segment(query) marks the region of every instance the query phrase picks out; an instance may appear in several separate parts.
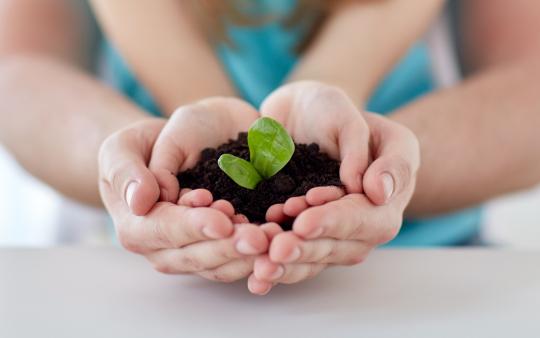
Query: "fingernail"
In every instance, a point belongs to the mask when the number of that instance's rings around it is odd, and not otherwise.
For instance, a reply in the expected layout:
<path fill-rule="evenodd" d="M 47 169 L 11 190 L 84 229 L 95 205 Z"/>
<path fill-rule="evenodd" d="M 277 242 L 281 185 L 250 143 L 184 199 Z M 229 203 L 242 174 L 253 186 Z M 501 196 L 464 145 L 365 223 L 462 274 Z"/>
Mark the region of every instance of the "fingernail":
<path fill-rule="evenodd" d="M 323 228 L 321 227 L 317 227 L 310 233 L 306 236 L 306 238 L 311 239 L 317 238 L 322 235 L 323 231 Z"/>
<path fill-rule="evenodd" d="M 285 259 L 285 263 L 291 263 L 298 260 L 300 257 L 301 253 L 299 247 L 295 247 L 291 254 Z"/>
<path fill-rule="evenodd" d="M 392 196 L 393 195 L 395 186 L 393 177 L 389 174 L 385 173 L 381 175 L 381 177 L 383 184 L 384 193 L 385 199 L 385 203 L 389 201 L 389 200 Z"/>
<path fill-rule="evenodd" d="M 259 253 L 259 250 L 258 250 L 251 245 L 248 241 L 242 239 L 238 241 L 236 245 L 236 250 L 240 253 L 246 255 L 254 255 Z"/>
<path fill-rule="evenodd" d="M 129 208 L 132 209 L 133 199 L 134 193 L 138 185 L 138 182 L 134 181 L 133 181 L 129 183 L 126 189 L 125 196 L 125 200 Z"/>
<path fill-rule="evenodd" d="M 275 272 L 271 274 L 270 279 L 271 280 L 276 280 L 282 277 L 283 276 L 285 271 L 284 270 L 283 266 L 279 265 L 278 266 Z"/>
<path fill-rule="evenodd" d="M 219 239 L 223 238 L 223 235 L 221 234 L 212 227 L 210 226 L 204 226 L 202 229 L 202 233 L 207 237 L 213 239 Z"/>

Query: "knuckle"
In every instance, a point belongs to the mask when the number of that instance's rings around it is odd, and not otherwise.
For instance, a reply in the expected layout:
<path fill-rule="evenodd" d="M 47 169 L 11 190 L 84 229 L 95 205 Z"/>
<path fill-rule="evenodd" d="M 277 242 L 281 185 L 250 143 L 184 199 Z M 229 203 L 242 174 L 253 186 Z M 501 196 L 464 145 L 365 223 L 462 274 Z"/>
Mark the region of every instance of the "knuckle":
<path fill-rule="evenodd" d="M 402 182 L 403 185 L 407 181 L 408 181 L 411 176 L 413 171 L 409 162 L 402 157 L 400 156 L 395 156 L 393 160 L 395 169 L 396 175 Z"/>
<path fill-rule="evenodd" d="M 123 185 L 128 182 L 123 182 L 123 178 L 122 173 L 126 171 L 132 169 L 128 167 L 123 163 L 114 163 L 109 165 L 105 172 L 101 176 L 101 182 L 107 184 L 111 187 L 118 193 L 123 193 Z"/>
<path fill-rule="evenodd" d="M 120 174 L 119 175 L 120 168 L 116 167 L 111 167 L 108 174 L 107 175 L 105 180 L 118 192 L 120 192 L 121 186 L 122 185 L 121 181 Z"/>

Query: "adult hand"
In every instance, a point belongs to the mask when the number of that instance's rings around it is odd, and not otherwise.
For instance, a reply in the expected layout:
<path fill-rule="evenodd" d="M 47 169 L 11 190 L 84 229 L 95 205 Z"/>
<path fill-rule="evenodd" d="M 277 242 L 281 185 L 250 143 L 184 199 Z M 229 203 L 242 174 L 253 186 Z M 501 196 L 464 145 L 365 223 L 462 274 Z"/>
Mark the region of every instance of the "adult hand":
<path fill-rule="evenodd" d="M 350 265 L 362 262 L 373 248 L 394 238 L 400 230 L 404 210 L 414 191 L 416 173 L 420 164 L 418 143 L 415 136 L 406 128 L 383 117 L 358 111 L 343 91 L 336 88 L 313 82 L 299 82 L 282 87 L 266 99 L 261 108 L 262 115 L 271 117 L 281 122 L 298 142 L 310 143 L 315 142 L 332 157 L 342 161 L 340 177 L 347 191 L 332 187 L 320 187 L 310 190 L 306 196 L 292 198 L 283 205 L 277 205 L 270 209 L 267 215 L 268 220 L 279 221 L 287 216 L 296 217 L 292 231 L 273 234 L 268 255 L 262 255 L 255 260 L 254 272 L 248 279 L 248 288 L 255 294 L 265 294 L 277 283 L 294 283 L 313 277 L 329 265 Z"/>
<path fill-rule="evenodd" d="M 197 205 L 199 191 L 195 191 L 185 196 L 183 205 L 176 204 L 174 187 L 168 191 L 168 199 L 159 201 L 161 180 L 167 184 L 172 181 L 150 170 L 148 166 L 169 169 L 168 175 L 174 175 L 179 170 L 194 165 L 201 150 L 205 147 L 218 145 L 235 136 L 240 130 L 246 130 L 258 114 L 248 105 L 236 99 L 214 98 L 180 108 L 171 118 L 165 127 L 166 121 L 161 119 L 146 119 L 117 132 L 105 140 L 101 147 L 99 156 L 100 178 L 99 182 L 102 199 L 113 219 L 120 242 L 127 250 L 144 255 L 160 271 L 166 273 L 194 273 L 209 279 L 227 282 L 242 278 L 251 273 L 254 256 L 268 250 L 268 240 L 263 228 L 248 224 L 232 224 L 230 206 L 212 206 L 215 202 L 202 206 Z M 172 139 L 159 136 L 169 131 L 176 131 Z M 188 205 L 194 201 L 196 205 Z"/>

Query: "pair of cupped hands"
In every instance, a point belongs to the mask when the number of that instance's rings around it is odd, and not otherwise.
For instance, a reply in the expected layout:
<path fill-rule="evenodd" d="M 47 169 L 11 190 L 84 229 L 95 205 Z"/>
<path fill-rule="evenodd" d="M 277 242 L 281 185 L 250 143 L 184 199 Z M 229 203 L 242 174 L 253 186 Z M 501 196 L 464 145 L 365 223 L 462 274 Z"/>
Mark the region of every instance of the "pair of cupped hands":
<path fill-rule="evenodd" d="M 248 289 L 255 294 L 265 295 L 278 283 L 293 284 L 313 277 L 329 266 L 358 264 L 363 261 L 372 249 L 393 239 L 399 231 L 405 209 L 413 193 L 419 162 L 419 146 L 414 134 L 404 127 L 386 118 L 358 110 L 348 96 L 338 88 L 316 82 L 295 82 L 281 87 L 268 96 L 258 111 L 240 99 L 220 97 L 210 98 L 181 107 L 168 119 L 148 118 L 112 134 L 102 144 L 99 157 L 101 196 L 113 219 L 120 243 L 128 250 L 145 256 L 159 272 L 171 274 L 195 274 L 214 281 L 231 282 L 247 277 Z M 216 147 L 243 132 L 261 115 L 273 118 L 282 124 L 297 143 L 317 143 L 322 151 L 341 162 L 340 177 L 344 187 L 315 187 L 304 196 L 290 198 L 285 203 L 272 206 L 267 212 L 267 223 L 261 225 L 251 224 L 245 216 L 236 213 L 231 203 L 224 200 L 214 200 L 210 191 L 182 189 L 176 178 L 177 173 L 194 166 L 203 148 Z M 292 231 L 282 231 L 279 222 L 294 219 Z"/>

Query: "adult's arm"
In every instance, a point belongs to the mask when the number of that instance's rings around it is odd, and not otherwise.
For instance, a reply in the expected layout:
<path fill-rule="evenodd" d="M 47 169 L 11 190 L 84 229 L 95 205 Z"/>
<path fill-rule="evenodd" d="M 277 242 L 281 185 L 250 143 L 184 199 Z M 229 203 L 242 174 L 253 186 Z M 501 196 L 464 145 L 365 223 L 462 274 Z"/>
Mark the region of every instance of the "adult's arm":
<path fill-rule="evenodd" d="M 138 77 L 147 87 L 165 114 L 170 115 L 179 106 L 212 96 L 235 96 L 235 90 L 221 66 L 207 38 L 193 15 L 194 8 L 190 5 L 191 1 L 164 0 L 157 1 L 105 0 L 92 0 L 93 7 L 101 24 L 109 37 Z"/>
<path fill-rule="evenodd" d="M 92 45 L 90 29 L 90 22 L 75 0 L 5 0 L 0 3 L 0 142 L 7 147 L 26 170 L 66 195 L 89 204 L 101 205 L 97 183 L 98 178 L 97 157 L 99 146 L 108 135 L 126 125 L 145 117 L 144 113 L 122 97 L 93 78 L 87 70 Z"/>
<path fill-rule="evenodd" d="M 360 1 L 345 1 L 333 10 L 321 29 L 319 33 L 302 57 L 298 65 L 289 78 L 289 82 L 301 80 L 313 80 L 336 86 L 342 89 L 358 104 L 364 104 L 372 92 L 383 77 L 427 28 L 440 9 L 444 1 L 438 0 L 398 0 L 382 1 L 378 0 Z"/>
<path fill-rule="evenodd" d="M 462 14 L 463 49 L 467 52 L 464 56 L 466 64 L 472 73 L 462 84 L 426 97 L 394 114 L 393 118 L 412 129 L 420 140 L 423 163 L 419 172 L 416 192 L 408 208 L 408 216 L 420 216 L 439 213 L 474 205 L 493 197 L 530 186 L 540 181 L 540 142 L 538 134 L 540 127 L 540 36 L 540 2 L 522 0 L 509 2 L 502 0 L 469 0 L 461 2 Z"/>

